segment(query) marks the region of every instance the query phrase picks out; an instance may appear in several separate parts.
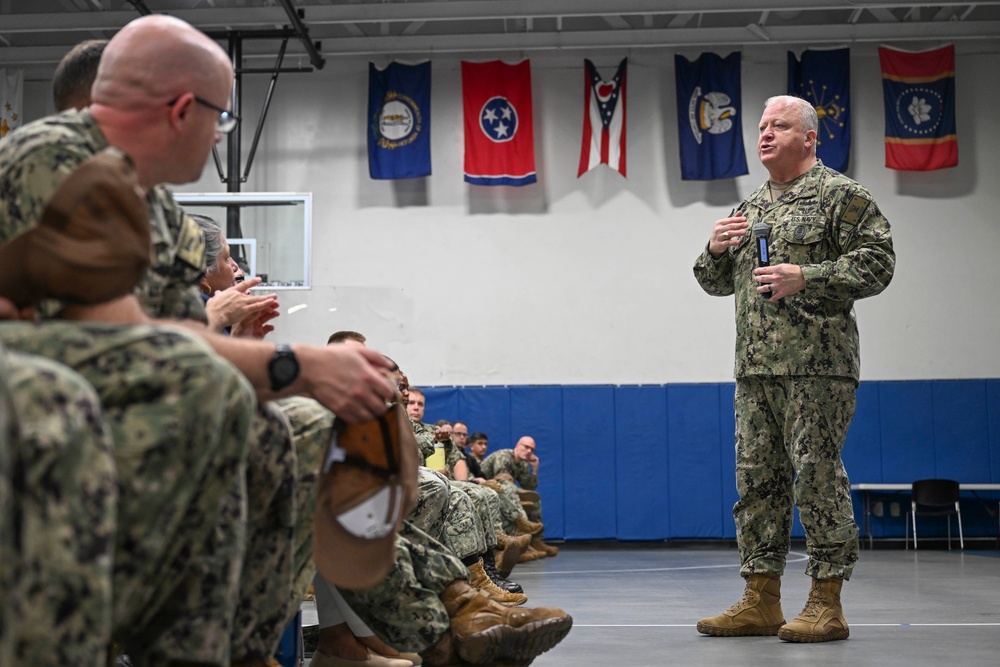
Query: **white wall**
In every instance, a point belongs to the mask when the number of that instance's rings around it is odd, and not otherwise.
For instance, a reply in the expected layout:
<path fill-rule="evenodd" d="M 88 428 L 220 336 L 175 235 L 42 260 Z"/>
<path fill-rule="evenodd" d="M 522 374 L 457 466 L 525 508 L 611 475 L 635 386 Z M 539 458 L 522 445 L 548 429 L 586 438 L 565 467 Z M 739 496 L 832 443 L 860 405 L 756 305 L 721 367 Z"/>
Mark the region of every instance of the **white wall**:
<path fill-rule="evenodd" d="M 630 53 L 628 92 L 628 180 L 603 167 L 576 180 L 582 117 L 582 58 L 531 53 L 538 184 L 522 188 L 481 188 L 464 184 L 460 73 L 457 59 L 433 58 L 432 135 L 433 177 L 411 181 L 373 181 L 368 177 L 365 132 L 368 68 L 364 61 L 331 61 L 316 74 L 282 74 L 246 190 L 314 192 L 312 291 L 281 293 L 282 310 L 305 303 L 308 307 L 280 317 L 273 338 L 323 344 L 331 331 L 344 328 L 363 331 L 374 346 L 396 359 L 416 384 L 595 384 L 713 382 L 731 379 L 734 340 L 733 301 L 706 296 L 693 280 L 691 267 L 714 222 L 766 178 L 752 150 L 762 103 L 769 95 L 785 92 L 785 48 L 743 51 L 743 125 L 750 175 L 721 182 L 680 181 L 672 54 Z M 1000 377 L 1000 356 L 997 352 L 1000 216 L 1000 137 L 995 120 L 1000 101 L 996 79 L 1000 55 L 959 53 L 957 60 L 959 167 L 930 173 L 897 172 L 884 168 L 882 91 L 875 45 L 857 45 L 852 50 L 853 143 L 850 176 L 868 186 L 892 224 L 897 255 L 896 279 L 885 293 L 856 305 L 862 334 L 862 370 L 865 380 Z M 248 150 L 267 77 L 244 77 L 244 151 Z M 223 191 L 211 163 L 200 182 L 183 188 L 190 191 Z M 603 74 L 610 76 L 621 54 L 591 54 Z"/>

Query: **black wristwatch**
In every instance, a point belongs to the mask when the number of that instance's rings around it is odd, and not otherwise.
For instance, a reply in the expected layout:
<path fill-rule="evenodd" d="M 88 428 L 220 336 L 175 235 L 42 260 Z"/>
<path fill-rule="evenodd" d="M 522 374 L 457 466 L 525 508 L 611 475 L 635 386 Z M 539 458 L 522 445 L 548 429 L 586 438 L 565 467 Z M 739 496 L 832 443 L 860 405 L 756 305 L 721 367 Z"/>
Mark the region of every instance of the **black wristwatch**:
<path fill-rule="evenodd" d="M 274 355 L 268 364 L 268 374 L 272 391 L 280 391 L 293 383 L 298 377 L 300 370 L 300 365 L 291 347 L 285 344 L 277 344 L 275 349 Z"/>

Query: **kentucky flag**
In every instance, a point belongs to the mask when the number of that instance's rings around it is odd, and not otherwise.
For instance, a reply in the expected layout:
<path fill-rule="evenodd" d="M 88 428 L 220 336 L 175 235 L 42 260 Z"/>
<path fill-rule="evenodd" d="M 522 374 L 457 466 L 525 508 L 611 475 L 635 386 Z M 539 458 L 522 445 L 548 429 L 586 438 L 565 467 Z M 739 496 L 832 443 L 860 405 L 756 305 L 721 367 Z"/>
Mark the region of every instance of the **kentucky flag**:
<path fill-rule="evenodd" d="M 536 182 L 533 135 L 530 60 L 525 60 L 512 66 L 497 60 L 481 63 L 461 62 L 465 142 L 465 181 L 477 185 L 526 185 Z"/>
<path fill-rule="evenodd" d="M 609 81 L 603 81 L 591 60 L 585 60 L 585 86 L 583 132 L 578 178 L 600 164 L 605 164 L 626 177 L 626 85 L 627 57 L 621 61 L 613 78 Z"/>
<path fill-rule="evenodd" d="M 884 47 L 879 47 L 885 107 L 885 140 L 886 166 L 892 169 L 926 171 L 956 166 L 958 162 L 958 151 L 955 114 L 955 72 L 954 45 L 921 52 L 906 52 Z"/>
<path fill-rule="evenodd" d="M 678 125 L 682 180 L 708 180 L 730 178 L 748 173 L 740 119 L 741 107 L 740 52 L 734 52 L 724 59 L 714 53 L 705 53 L 692 63 L 682 56 L 675 55 Z"/>
<path fill-rule="evenodd" d="M 848 168 L 851 139 L 850 110 L 850 48 L 828 50 L 805 50 L 799 61 L 791 51 L 787 52 L 788 68 L 788 93 L 809 101 L 816 108 L 819 124 L 817 135 L 817 155 L 825 165 L 842 173 Z"/>
<path fill-rule="evenodd" d="M 430 61 L 416 65 L 408 65 L 394 62 L 381 71 L 373 63 L 369 64 L 368 138 L 369 168 L 371 179 L 401 179 L 427 176 L 431 174 L 430 141 L 430 110 L 431 66 Z"/>

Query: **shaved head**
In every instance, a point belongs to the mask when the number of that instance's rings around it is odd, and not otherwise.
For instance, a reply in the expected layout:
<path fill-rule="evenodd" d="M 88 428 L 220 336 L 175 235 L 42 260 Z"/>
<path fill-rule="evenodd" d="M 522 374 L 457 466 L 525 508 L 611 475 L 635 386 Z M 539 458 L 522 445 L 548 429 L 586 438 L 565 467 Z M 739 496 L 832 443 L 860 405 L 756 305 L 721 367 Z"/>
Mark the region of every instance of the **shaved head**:
<path fill-rule="evenodd" d="M 184 21 L 165 15 L 147 15 L 130 22 L 110 40 L 103 53 L 92 93 L 94 103 L 124 110 L 136 110 L 166 103 L 184 92 L 191 92 L 207 99 L 214 104 L 224 107 L 233 81 L 232 66 L 225 51 L 209 37 Z"/>

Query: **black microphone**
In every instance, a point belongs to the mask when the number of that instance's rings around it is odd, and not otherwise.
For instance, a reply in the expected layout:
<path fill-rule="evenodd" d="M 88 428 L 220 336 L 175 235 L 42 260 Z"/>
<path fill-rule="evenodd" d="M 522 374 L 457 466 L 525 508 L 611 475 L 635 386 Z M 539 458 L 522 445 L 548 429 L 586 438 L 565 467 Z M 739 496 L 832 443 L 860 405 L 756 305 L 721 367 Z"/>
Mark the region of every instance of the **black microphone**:
<path fill-rule="evenodd" d="M 768 239 L 770 231 L 770 226 L 760 221 L 753 225 L 752 230 L 757 246 L 758 266 L 769 266 L 770 258 L 768 247 Z M 768 290 L 760 293 L 763 298 L 770 298 L 771 292 L 770 287 Z"/>

